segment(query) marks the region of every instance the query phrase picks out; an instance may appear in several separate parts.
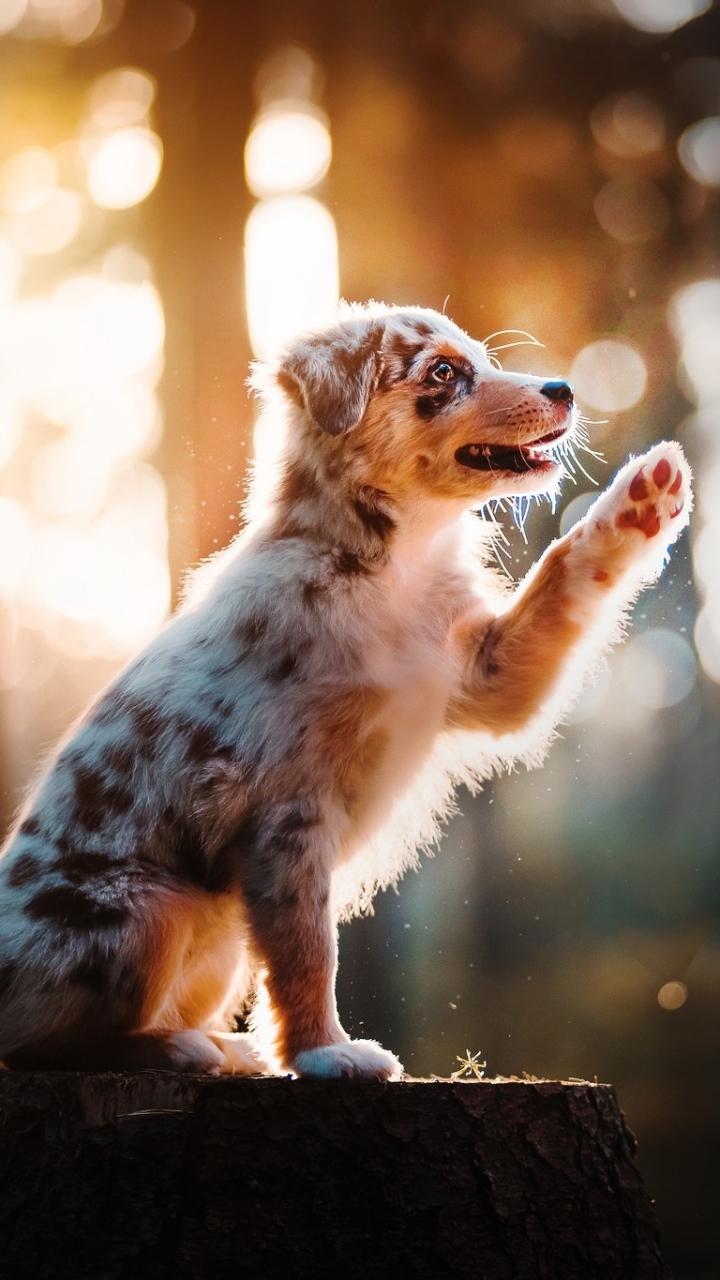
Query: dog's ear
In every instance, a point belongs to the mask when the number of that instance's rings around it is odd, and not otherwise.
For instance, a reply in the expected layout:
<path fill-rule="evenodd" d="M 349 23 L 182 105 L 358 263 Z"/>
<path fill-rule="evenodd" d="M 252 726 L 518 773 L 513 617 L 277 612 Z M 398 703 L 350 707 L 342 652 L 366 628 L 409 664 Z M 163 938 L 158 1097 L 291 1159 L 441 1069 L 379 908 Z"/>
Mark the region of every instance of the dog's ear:
<path fill-rule="evenodd" d="M 339 435 L 358 425 L 366 411 L 370 398 L 377 386 L 380 370 L 380 354 L 384 325 L 378 321 L 356 320 L 343 323 L 325 333 L 306 339 L 292 347 L 281 361 L 276 374 L 280 387 L 306 409 L 320 428 L 330 435 Z"/>

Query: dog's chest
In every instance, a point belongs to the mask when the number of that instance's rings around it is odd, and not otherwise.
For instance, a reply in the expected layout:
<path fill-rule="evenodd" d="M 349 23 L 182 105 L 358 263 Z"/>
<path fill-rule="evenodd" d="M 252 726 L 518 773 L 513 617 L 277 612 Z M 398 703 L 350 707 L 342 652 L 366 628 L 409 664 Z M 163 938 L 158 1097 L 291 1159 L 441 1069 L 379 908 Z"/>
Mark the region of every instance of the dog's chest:
<path fill-rule="evenodd" d="M 372 761 L 366 769 L 355 817 L 364 831 L 377 826 L 406 789 L 432 749 L 435 740 L 444 727 L 446 707 L 453 690 L 456 673 L 453 658 L 447 647 L 447 620 L 444 609 L 432 590 L 412 589 L 396 581 L 388 590 L 372 641 L 365 646 L 364 673 L 369 683 L 380 695 L 372 732 L 374 741 L 382 743 L 382 750 L 372 753 Z"/>

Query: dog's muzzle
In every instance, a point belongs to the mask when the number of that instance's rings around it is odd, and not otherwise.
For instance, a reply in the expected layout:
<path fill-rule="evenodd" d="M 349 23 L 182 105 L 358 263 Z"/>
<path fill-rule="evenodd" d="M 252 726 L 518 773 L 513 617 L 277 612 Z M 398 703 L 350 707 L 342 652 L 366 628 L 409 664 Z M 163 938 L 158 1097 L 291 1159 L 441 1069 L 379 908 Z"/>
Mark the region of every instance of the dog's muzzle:
<path fill-rule="evenodd" d="M 521 473 L 555 465 L 555 460 L 549 452 L 550 447 L 568 433 L 567 425 L 538 439 L 516 447 L 510 447 L 503 445 L 471 444 L 463 446 L 456 451 L 455 458 L 461 465 L 472 469 L 492 472 L 499 471 L 507 471 Z"/>

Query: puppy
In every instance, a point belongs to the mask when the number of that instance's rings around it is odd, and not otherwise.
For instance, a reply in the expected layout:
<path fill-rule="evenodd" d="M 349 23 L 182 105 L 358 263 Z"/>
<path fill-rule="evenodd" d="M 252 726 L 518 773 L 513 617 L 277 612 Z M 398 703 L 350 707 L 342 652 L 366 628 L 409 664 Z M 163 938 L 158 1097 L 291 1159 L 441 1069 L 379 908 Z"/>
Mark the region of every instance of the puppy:
<path fill-rule="evenodd" d="M 660 570 L 690 511 L 689 472 L 678 445 L 665 442 L 626 466 L 568 535 L 554 542 L 513 595 L 489 568 L 489 527 L 473 513 L 491 500 L 555 491 L 574 432 L 573 393 L 567 382 L 501 371 L 483 346 L 435 311 L 373 307 L 348 309 L 331 329 L 304 337 L 256 377 L 283 441 L 273 474 L 256 479 L 252 519 L 238 540 L 201 572 L 182 610 L 100 697 L 60 750 L 17 823 L 0 862 L 0 1058 L 11 1068 L 115 1069 L 158 1068 L 201 1072 L 284 1070 L 303 1076 L 392 1078 L 403 1070 L 396 1058 L 373 1041 L 350 1041 L 338 1019 L 334 995 L 337 921 L 368 907 L 377 888 L 395 881 L 432 838 L 459 779 L 473 785 L 512 759 L 536 763 L 592 660 L 616 637 L 627 604 Z M 250 1034 L 232 1034 L 235 1015 L 254 1000 Z"/>

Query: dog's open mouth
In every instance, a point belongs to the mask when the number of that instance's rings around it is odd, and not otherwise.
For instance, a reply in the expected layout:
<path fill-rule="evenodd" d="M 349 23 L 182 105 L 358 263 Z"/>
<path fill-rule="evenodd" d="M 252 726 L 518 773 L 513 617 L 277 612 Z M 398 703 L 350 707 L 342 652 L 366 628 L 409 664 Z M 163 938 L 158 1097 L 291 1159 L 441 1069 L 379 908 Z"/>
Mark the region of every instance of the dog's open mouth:
<path fill-rule="evenodd" d="M 562 427 L 532 442 L 515 447 L 509 447 L 505 445 L 471 444 L 463 446 L 456 451 L 455 458 L 463 466 L 477 470 L 492 471 L 508 471 L 518 473 L 555 465 L 556 461 L 549 452 L 550 447 L 567 434 L 567 427 Z"/>

